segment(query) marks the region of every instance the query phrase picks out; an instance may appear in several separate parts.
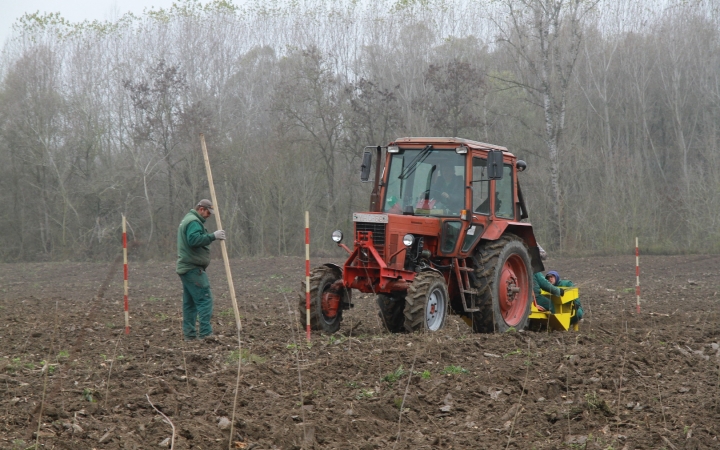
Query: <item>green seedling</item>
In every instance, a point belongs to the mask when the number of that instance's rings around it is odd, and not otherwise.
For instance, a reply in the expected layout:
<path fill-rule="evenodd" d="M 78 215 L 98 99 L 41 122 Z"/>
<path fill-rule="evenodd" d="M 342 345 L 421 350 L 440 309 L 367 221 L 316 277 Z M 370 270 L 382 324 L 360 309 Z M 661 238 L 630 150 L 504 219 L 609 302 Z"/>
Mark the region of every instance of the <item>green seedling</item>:
<path fill-rule="evenodd" d="M 158 302 L 165 301 L 165 299 L 163 298 L 153 296 L 149 296 L 151 297 L 148 297 L 148 301 L 151 302 Z"/>
<path fill-rule="evenodd" d="M 236 364 L 241 357 L 242 359 L 241 363 L 246 364 L 251 363 L 261 364 L 266 362 L 266 358 L 260 356 L 249 352 L 249 350 L 245 349 L 240 353 L 239 349 L 231 351 L 226 360 L 228 364 Z"/>
<path fill-rule="evenodd" d="M 58 359 L 62 358 L 66 358 L 69 357 L 69 352 L 63 350 L 59 352 L 57 356 Z"/>
<path fill-rule="evenodd" d="M 156 314 L 156 316 L 160 321 L 164 321 L 167 320 L 168 316 L 167 315 L 163 313 L 158 313 L 160 314 Z"/>
<path fill-rule="evenodd" d="M 329 338 L 329 344 L 332 345 L 339 344 L 343 342 L 347 339 L 345 336 L 336 337 L 335 335 L 331 335 Z"/>
<path fill-rule="evenodd" d="M 92 389 L 86 388 L 82 391 L 82 396 L 84 400 L 93 403 L 97 401 L 94 399 Z"/>
<path fill-rule="evenodd" d="M 406 373 L 402 366 L 399 367 L 399 368 L 383 377 L 382 380 L 390 384 L 392 384 L 399 380 L 400 378 L 406 374 Z"/>
<path fill-rule="evenodd" d="M 356 388 L 358 387 L 358 383 L 353 381 L 347 383 L 347 386 L 351 388 Z"/>
<path fill-rule="evenodd" d="M 425 380 L 429 380 L 431 378 L 431 374 L 429 370 L 424 370 L 421 374 L 421 378 Z"/>
<path fill-rule="evenodd" d="M 372 398 L 374 396 L 374 392 L 373 390 L 365 389 L 361 389 L 359 393 L 356 395 L 356 399 L 359 400 Z"/>
<path fill-rule="evenodd" d="M 452 366 L 447 366 L 443 369 L 442 374 L 446 375 L 455 374 L 465 374 L 469 371 L 459 366 L 451 365 Z"/>
<path fill-rule="evenodd" d="M 517 349 L 513 351 L 503 355 L 503 357 L 505 357 L 515 355 L 522 355 L 522 351 L 518 349 Z"/>
<path fill-rule="evenodd" d="M 234 315 L 234 313 L 233 309 L 226 309 L 228 310 L 224 310 L 219 313 L 219 316 L 224 317 L 230 317 Z"/>
<path fill-rule="evenodd" d="M 511 326 L 512 327 L 507 328 L 505 332 L 506 333 L 515 333 L 517 331 L 516 328 Z"/>

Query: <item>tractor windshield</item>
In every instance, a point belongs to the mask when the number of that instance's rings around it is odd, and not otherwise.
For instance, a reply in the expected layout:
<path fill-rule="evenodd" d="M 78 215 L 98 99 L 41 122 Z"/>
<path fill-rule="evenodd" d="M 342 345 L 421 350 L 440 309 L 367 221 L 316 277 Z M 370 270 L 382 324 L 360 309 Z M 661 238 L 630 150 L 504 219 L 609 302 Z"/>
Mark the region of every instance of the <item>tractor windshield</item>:
<path fill-rule="evenodd" d="M 383 212 L 400 214 L 408 211 L 411 206 L 415 215 L 458 216 L 464 207 L 465 193 L 465 155 L 457 154 L 454 149 L 435 149 L 428 147 L 424 149 L 400 149 L 399 153 L 393 154 L 388 167 L 389 175 Z"/>

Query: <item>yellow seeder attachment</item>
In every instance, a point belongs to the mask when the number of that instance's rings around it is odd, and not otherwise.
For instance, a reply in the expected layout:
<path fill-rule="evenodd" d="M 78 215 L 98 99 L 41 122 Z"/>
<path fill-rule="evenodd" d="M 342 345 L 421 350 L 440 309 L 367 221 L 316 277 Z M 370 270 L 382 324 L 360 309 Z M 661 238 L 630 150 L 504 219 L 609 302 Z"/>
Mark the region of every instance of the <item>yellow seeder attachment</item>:
<path fill-rule="evenodd" d="M 565 293 L 562 297 L 552 295 L 542 290 L 542 295 L 549 297 L 553 303 L 555 310 L 555 315 L 548 311 L 540 311 L 534 302 L 531 306 L 531 312 L 528 318 L 532 321 L 537 321 L 547 325 L 549 329 L 564 331 L 568 330 L 572 327 L 576 332 L 578 329 L 578 322 L 571 326 L 570 321 L 576 314 L 575 304 L 573 301 L 579 298 L 578 287 L 569 287 L 563 288 Z"/>

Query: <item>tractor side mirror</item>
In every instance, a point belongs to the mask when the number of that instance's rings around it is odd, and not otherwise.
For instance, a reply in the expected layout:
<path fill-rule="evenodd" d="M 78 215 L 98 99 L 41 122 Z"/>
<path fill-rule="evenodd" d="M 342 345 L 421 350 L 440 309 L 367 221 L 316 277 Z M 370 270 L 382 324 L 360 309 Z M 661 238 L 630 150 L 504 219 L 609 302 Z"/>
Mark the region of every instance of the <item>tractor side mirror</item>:
<path fill-rule="evenodd" d="M 377 147 L 366 147 L 363 154 L 363 158 L 361 168 L 361 182 L 368 182 L 370 174 L 372 163 L 372 156 L 371 149 L 375 149 Z"/>
<path fill-rule="evenodd" d="M 488 178 L 491 180 L 498 180 L 502 179 L 503 175 L 503 152 L 499 150 L 491 150 L 488 154 L 487 167 L 488 165 Z"/>

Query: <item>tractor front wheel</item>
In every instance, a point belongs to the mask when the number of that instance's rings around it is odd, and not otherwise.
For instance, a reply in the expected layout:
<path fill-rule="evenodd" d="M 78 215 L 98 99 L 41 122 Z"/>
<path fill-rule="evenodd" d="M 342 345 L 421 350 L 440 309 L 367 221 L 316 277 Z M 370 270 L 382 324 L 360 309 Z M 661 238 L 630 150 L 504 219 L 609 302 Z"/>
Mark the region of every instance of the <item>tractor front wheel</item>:
<path fill-rule="evenodd" d="M 449 306 L 448 298 L 449 298 L 447 285 L 442 275 L 431 270 L 417 275 L 408 289 L 405 299 L 404 312 L 404 327 L 407 332 L 420 331 L 438 331 L 444 326 Z"/>
<path fill-rule="evenodd" d="M 311 329 L 333 334 L 339 329 L 342 318 L 343 304 L 350 303 L 351 292 L 342 285 L 342 275 L 339 270 L 324 265 L 313 269 L 310 274 L 310 321 Z M 303 324 L 305 323 L 307 314 L 306 301 L 306 291 L 305 280 L 301 284 L 301 289 L 298 307 Z"/>
<path fill-rule="evenodd" d="M 478 305 L 481 311 L 472 313 L 472 325 L 475 332 L 504 332 L 511 328 L 522 330 L 527 326 L 532 302 L 532 278 L 530 257 L 526 246 L 520 238 L 511 234 L 506 234 L 496 241 L 488 242 L 478 248 L 475 257 L 475 277 L 476 289 L 480 292 Z"/>

